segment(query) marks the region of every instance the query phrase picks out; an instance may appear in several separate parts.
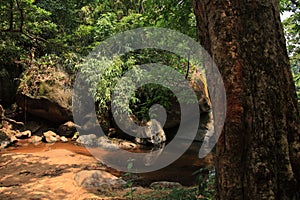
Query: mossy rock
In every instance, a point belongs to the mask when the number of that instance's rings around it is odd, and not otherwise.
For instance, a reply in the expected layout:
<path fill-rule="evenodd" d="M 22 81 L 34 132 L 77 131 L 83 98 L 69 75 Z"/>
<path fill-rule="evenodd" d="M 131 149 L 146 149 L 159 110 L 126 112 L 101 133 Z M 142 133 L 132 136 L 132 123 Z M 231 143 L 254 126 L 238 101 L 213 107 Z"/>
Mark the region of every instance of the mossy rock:
<path fill-rule="evenodd" d="M 68 74 L 53 67 L 32 67 L 28 69 L 23 73 L 22 78 L 20 84 L 18 88 L 16 101 L 19 106 L 22 107 L 25 111 L 34 115 L 51 121 L 57 123 L 63 123 L 72 120 L 72 93 L 70 81 Z"/>

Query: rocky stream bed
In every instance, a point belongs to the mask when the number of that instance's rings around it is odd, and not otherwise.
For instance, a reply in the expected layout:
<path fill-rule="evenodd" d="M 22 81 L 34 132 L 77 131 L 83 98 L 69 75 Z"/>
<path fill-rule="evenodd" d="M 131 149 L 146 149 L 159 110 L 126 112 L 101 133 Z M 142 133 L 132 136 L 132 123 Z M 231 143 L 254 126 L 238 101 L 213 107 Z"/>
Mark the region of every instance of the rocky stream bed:
<path fill-rule="evenodd" d="M 130 199 L 128 196 L 133 186 L 135 199 L 139 199 L 159 195 L 154 189 L 155 185 L 165 189 L 159 191 L 165 193 L 169 192 L 173 189 L 183 187 L 188 188 L 196 185 L 196 177 L 191 174 L 201 167 L 211 164 L 211 155 L 202 160 L 197 157 L 198 144 L 193 144 L 185 154 L 176 162 L 165 168 L 151 173 L 137 174 L 132 175 L 129 180 L 125 173 L 120 172 L 110 168 L 96 160 L 85 147 L 76 145 L 69 141 L 65 143 L 59 142 L 34 144 L 30 143 L 30 139 L 24 139 L 5 149 L 1 150 L 0 155 L 0 199 L 33 199 L 37 200 L 48 199 Z M 134 181 L 131 188 L 127 185 L 128 181 Z"/>

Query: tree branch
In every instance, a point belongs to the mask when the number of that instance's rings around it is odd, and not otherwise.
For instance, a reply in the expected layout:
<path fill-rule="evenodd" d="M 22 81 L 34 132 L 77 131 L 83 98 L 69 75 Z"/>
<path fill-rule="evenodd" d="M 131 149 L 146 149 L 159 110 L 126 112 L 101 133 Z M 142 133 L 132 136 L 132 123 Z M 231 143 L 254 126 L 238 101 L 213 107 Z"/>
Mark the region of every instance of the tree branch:
<path fill-rule="evenodd" d="M 9 9 L 10 14 L 9 29 L 8 28 L 9 31 L 13 30 L 13 0 L 10 0 L 10 11 Z"/>
<path fill-rule="evenodd" d="M 20 13 L 21 22 L 20 23 L 20 29 L 19 27 L 21 34 L 23 32 L 24 20 L 24 13 L 22 8 L 21 8 L 18 0 L 16 0 L 17 7 Z"/>
<path fill-rule="evenodd" d="M 1 119 L 15 125 L 19 125 L 24 126 L 24 123 L 22 122 L 18 122 L 12 119 L 5 117 Z"/>

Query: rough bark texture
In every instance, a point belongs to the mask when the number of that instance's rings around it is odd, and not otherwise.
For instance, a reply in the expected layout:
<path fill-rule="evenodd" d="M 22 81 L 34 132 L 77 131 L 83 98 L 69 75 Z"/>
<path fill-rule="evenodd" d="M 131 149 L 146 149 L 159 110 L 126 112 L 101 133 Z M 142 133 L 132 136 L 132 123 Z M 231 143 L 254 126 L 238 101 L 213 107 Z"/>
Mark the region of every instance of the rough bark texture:
<path fill-rule="evenodd" d="M 251 1 L 245 0 L 194 0 L 194 6 L 201 43 L 214 59 L 219 69 L 224 81 L 227 97 L 227 115 L 222 133 L 217 145 L 216 166 L 216 199 L 252 199 L 299 199 L 300 163 L 299 118 L 294 85 L 292 79 L 279 12 L 278 2 L 274 0 L 255 0 Z"/>

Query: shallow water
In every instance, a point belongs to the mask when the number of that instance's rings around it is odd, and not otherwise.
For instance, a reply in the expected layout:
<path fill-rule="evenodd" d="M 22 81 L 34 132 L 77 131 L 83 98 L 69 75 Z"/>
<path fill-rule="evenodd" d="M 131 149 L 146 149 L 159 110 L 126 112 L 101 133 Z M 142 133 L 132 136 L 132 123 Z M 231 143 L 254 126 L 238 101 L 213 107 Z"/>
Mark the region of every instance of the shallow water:
<path fill-rule="evenodd" d="M 178 159 L 174 162 L 168 166 L 159 170 L 152 172 L 137 174 L 136 173 L 136 177 L 139 177 L 136 183 L 143 186 L 146 186 L 155 181 L 171 181 L 178 182 L 184 185 L 188 186 L 196 184 L 196 175 L 191 175 L 202 167 L 211 166 L 213 161 L 212 154 L 210 154 L 203 159 L 198 159 L 198 152 L 202 143 L 194 142 L 184 154 Z M 76 145 L 71 142 L 65 143 L 60 143 L 60 142 L 53 144 L 41 143 L 37 145 L 32 144 L 25 140 L 20 140 L 16 145 L 5 150 L 5 152 L 26 153 L 31 153 L 47 151 L 54 149 L 63 149 L 68 150 L 74 153 L 92 157 L 91 149 L 87 149 L 83 146 Z M 101 156 L 105 157 L 110 155 L 109 152 L 101 151 Z M 150 150 L 138 149 L 134 152 L 147 152 Z M 116 174 L 115 170 L 112 169 L 110 170 Z M 99 154 L 99 151 L 96 153 Z"/>

